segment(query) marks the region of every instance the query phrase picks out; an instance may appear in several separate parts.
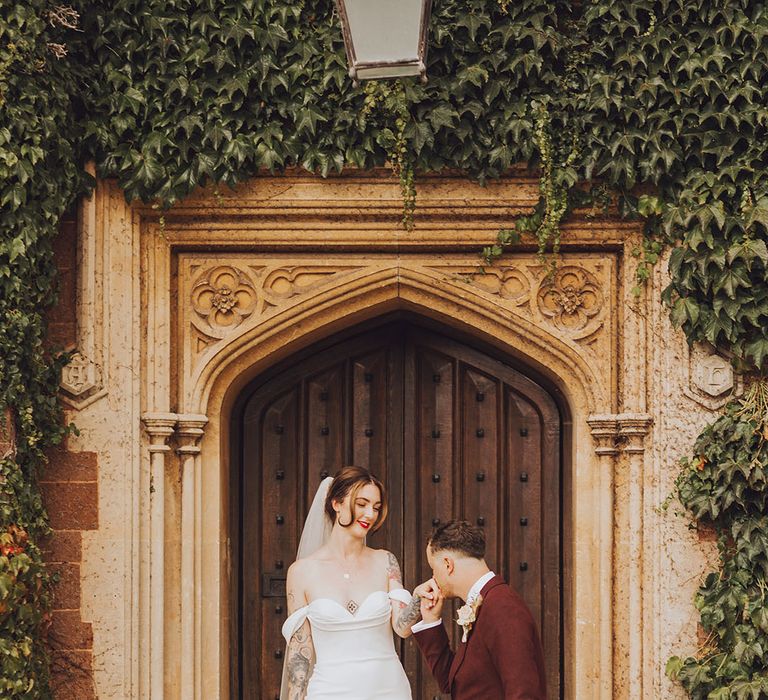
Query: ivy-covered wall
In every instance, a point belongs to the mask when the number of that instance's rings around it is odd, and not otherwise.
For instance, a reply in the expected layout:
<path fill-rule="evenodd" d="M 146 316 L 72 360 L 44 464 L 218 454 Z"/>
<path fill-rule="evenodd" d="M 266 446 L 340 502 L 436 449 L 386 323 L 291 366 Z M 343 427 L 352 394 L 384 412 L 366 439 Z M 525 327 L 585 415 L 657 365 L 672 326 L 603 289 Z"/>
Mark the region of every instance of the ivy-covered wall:
<path fill-rule="evenodd" d="M 65 61 L 55 58 L 66 40 L 67 29 L 48 15 L 49 4 L 35 0 L 0 4 L 0 415 L 4 416 L 0 430 L 15 437 L 0 458 L 0 698 L 48 696 L 49 660 L 45 640 L 50 619 L 51 578 L 44 567 L 39 542 L 49 527 L 36 480 L 45 462 L 45 449 L 60 442 L 65 432 L 56 395 L 64 356 L 52 354 L 45 344 L 45 311 L 56 295 L 52 245 L 61 218 L 79 189 L 82 178 L 78 164 L 81 151 L 81 136 L 74 98 L 77 92 L 74 69 Z"/>
<path fill-rule="evenodd" d="M 47 688 L 43 633 L 48 584 L 34 542 L 47 528 L 34 478 L 44 463 L 43 449 L 62 437 L 55 387 L 63 360 L 45 349 L 43 313 L 56 288 L 50 250 L 58 219 L 86 183 L 81 165 L 94 158 L 100 177 L 116 177 L 128 196 L 168 206 L 208 181 L 228 185 L 294 165 L 325 176 L 346 167 L 367 168 L 390 161 L 399 175 L 406 200 L 405 224 L 418 226 L 418 173 L 456 168 L 479 180 L 501 176 L 512 164 L 525 163 L 541 172 L 542 198 L 537 208 L 491 240 L 483 256 L 490 262 L 525 234 L 556 248 L 559 224 L 575 204 L 617 199 L 623 216 L 643 218 L 648 238 L 638 256 L 653 265 L 665 246 L 672 246 L 672 283 L 664 294 L 673 318 L 690 339 L 713 343 L 758 377 L 768 354 L 768 110 L 763 92 L 768 81 L 768 14 L 764 3 L 745 0 L 518 0 L 447 0 L 435 3 L 429 38 L 428 85 L 411 81 L 354 88 L 348 78 L 339 28 L 330 0 L 81 0 L 70 7 L 43 0 L 7 0 L 0 9 L 0 405 L 9 409 L 17 432 L 16 449 L 3 460 L 0 572 L 0 691 L 10 697 L 45 697 Z M 722 584 L 738 576 L 747 597 L 735 595 L 730 615 L 704 614 L 701 621 L 713 636 L 697 658 L 670 665 L 693 697 L 726 697 L 765 692 L 766 618 L 747 614 L 747 605 L 765 606 L 765 569 L 746 569 L 737 556 L 743 537 L 753 537 L 761 514 L 752 506 L 764 493 L 765 456 L 751 436 L 752 413 L 730 408 L 739 430 L 705 433 L 715 446 L 735 441 L 749 458 L 754 473 L 745 484 L 726 477 L 736 460 L 718 460 L 704 442 L 694 450 L 703 460 L 682 467 L 685 504 L 726 499 L 728 507 L 692 510 L 724 532 Z M 712 581 L 702 588 L 701 611 L 711 605 Z M 736 517 L 752 518 L 750 528 L 733 528 Z M 768 554 L 764 538 L 751 559 Z"/>

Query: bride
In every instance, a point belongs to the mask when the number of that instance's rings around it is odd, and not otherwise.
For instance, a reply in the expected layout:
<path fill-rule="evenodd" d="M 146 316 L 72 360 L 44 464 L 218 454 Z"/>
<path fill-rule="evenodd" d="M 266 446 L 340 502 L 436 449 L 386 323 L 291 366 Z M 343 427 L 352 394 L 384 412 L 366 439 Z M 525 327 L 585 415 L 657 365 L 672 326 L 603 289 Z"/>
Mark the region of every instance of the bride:
<path fill-rule="evenodd" d="M 410 636 L 412 624 L 420 619 L 419 602 L 403 589 L 400 566 L 391 552 L 368 548 L 365 537 L 383 526 L 387 513 L 384 486 L 366 469 L 350 465 L 322 482 L 307 518 L 297 558 L 287 573 L 287 600 L 289 616 L 283 626 L 283 634 L 288 644 L 283 675 L 282 700 L 315 700 L 348 698 L 358 700 L 411 700 L 409 681 L 394 649 L 392 629 L 401 637 Z"/>

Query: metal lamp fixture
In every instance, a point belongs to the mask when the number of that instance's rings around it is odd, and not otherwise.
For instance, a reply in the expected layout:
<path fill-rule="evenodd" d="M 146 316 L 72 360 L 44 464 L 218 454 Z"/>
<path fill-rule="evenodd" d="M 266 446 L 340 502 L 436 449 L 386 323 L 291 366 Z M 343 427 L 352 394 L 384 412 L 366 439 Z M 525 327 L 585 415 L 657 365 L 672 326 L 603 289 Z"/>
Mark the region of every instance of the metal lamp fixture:
<path fill-rule="evenodd" d="M 418 75 L 426 83 L 426 67 L 427 37 L 432 0 L 336 0 L 349 66 L 349 73 L 354 81 L 369 79 L 389 78 Z"/>

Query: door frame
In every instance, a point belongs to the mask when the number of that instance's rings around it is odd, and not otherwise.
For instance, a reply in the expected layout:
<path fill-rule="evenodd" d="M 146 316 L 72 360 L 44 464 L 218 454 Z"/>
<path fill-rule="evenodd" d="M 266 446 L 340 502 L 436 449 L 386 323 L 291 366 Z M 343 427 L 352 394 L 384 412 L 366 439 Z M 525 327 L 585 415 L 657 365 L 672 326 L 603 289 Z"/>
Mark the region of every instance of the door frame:
<path fill-rule="evenodd" d="M 521 363 L 505 356 L 503 352 L 468 333 L 458 332 L 431 319 L 409 311 L 393 311 L 329 335 L 299 350 L 295 355 L 284 358 L 250 381 L 240 392 L 232 407 L 229 432 L 230 454 L 228 518 L 230 524 L 229 537 L 233 574 L 230 578 L 229 611 L 230 655 L 237 661 L 230 665 L 230 696 L 239 699 L 243 665 L 242 650 L 240 642 L 242 633 L 242 527 L 243 507 L 242 498 L 243 446 L 242 425 L 247 402 L 263 387 L 304 360 L 358 337 L 371 334 L 390 325 L 398 323 L 444 337 L 450 342 L 456 342 L 496 363 L 512 370 L 530 382 L 533 388 L 546 397 L 560 414 L 560 424 L 558 454 L 560 468 L 558 497 L 560 527 L 559 538 L 560 592 L 559 598 L 560 642 L 559 670 L 561 682 L 558 700 L 564 696 L 566 684 L 565 673 L 565 602 L 571 594 L 569 583 L 571 578 L 566 568 L 565 556 L 568 548 L 563 545 L 568 540 L 570 529 L 570 512 L 565 510 L 569 501 L 563 497 L 570 472 L 568 461 L 571 427 L 568 405 L 563 395 L 547 378 L 537 374 Z"/>
<path fill-rule="evenodd" d="M 94 333 L 104 333 L 104 383 L 109 393 L 109 411 L 100 399 L 77 415 L 84 436 L 77 446 L 100 453 L 100 468 L 111 485 L 98 545 L 110 550 L 116 530 L 126 534 L 102 588 L 83 586 L 110 614 L 94 644 L 94 651 L 110 662 L 95 671 L 97 688 L 121 687 L 127 695 L 214 700 L 229 697 L 229 601 L 232 555 L 229 546 L 230 413 L 239 393 L 253 378 L 294 352 L 342 329 L 398 309 L 413 312 L 473 337 L 547 378 L 570 407 L 571 437 L 562 478 L 572 525 L 563 560 L 571 574 L 565 605 L 565 698 L 643 697 L 661 683 L 657 672 L 670 633 L 643 625 L 647 619 L 671 619 L 659 602 L 668 571 L 659 555 L 659 534 L 666 526 L 654 510 L 667 463 L 647 438 L 660 399 L 652 393 L 651 367 L 663 371 L 673 352 L 651 341 L 665 317 L 653 294 L 663 282 L 660 272 L 638 296 L 633 293 L 639 261 L 631 252 L 643 242 L 640 224 L 576 214 L 563 231 L 557 271 L 550 277 L 530 246 L 516 246 L 485 274 L 477 275 L 477 253 L 505 224 L 537 203 L 537 177 L 521 170 L 482 188 L 455 174 L 421 176 L 418 226 L 408 234 L 396 228 L 402 202 L 388 172 L 353 172 L 324 179 L 298 172 L 256 178 L 224 194 L 201 190 L 162 216 L 149 205 L 127 203 L 116 182 L 98 181 L 83 232 L 84 249 L 95 253 L 83 274 L 103 292 L 98 303 L 78 310 L 85 329 L 97 309 Z M 244 299 L 235 324 L 211 324 L 196 292 L 224 265 L 240 277 Z M 124 585 L 126 605 L 115 612 L 112 592 Z M 84 564 L 99 568 L 99 558 L 84 550 Z M 688 599 L 680 592 L 674 603 L 682 610 Z"/>

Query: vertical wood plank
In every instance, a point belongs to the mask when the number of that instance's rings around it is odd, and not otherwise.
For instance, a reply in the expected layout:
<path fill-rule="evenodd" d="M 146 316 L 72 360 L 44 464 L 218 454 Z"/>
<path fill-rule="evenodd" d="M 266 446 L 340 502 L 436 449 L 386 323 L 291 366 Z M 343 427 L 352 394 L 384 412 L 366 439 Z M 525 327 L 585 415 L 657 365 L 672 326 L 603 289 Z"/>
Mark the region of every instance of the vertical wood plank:
<path fill-rule="evenodd" d="M 345 370 L 344 363 L 338 363 L 313 375 L 306 380 L 304 399 L 306 422 L 304 427 L 306 439 L 307 496 L 307 502 L 310 504 L 316 489 L 324 474 L 332 476 L 344 463 L 344 440 L 346 427 L 343 412 L 345 393 Z"/>
<path fill-rule="evenodd" d="M 418 495 L 418 476 L 417 446 L 421 429 L 418 423 L 418 414 L 417 405 L 419 393 L 416 378 L 416 366 L 413 348 L 406 337 L 398 356 L 402 370 L 402 437 L 404 532 L 413 534 L 404 535 L 403 548 L 403 568 L 406 585 L 410 590 L 427 578 L 424 568 L 424 551 L 421 539 L 422 529 L 420 523 L 421 506 Z M 409 638 L 402 646 L 402 660 L 415 696 L 420 698 L 424 675 L 430 675 L 423 665 L 420 652 L 413 638 Z"/>
<path fill-rule="evenodd" d="M 513 446 L 513 463 L 510 500 L 516 504 L 517 510 L 512 515 L 515 519 L 511 523 L 519 534 L 516 550 L 510 553 L 512 563 L 510 575 L 516 589 L 525 600 L 541 630 L 542 614 L 542 597 L 541 580 L 542 576 L 541 547 L 542 518 L 541 499 L 541 423 L 534 410 L 520 396 L 510 391 L 510 403 L 517 415 L 517 426 L 510 420 L 508 434 Z M 519 567 L 524 562 L 528 567 L 524 571 Z M 527 526 L 520 526 L 521 519 L 525 519 Z"/>
<path fill-rule="evenodd" d="M 419 498 L 417 503 L 418 517 L 416 530 L 421 550 L 418 554 L 419 583 L 432 576 L 424 551 L 426 542 L 436 526 L 456 516 L 456 504 L 461 487 L 458 471 L 459 463 L 456 447 L 461 435 L 457 429 L 457 404 L 456 363 L 453 358 L 438 351 L 431 345 L 422 344 L 423 338 L 419 336 L 415 339 L 413 357 L 416 394 L 413 400 L 416 410 L 415 424 L 416 456 L 414 482 Z M 420 656 L 418 660 L 420 696 L 427 698 L 442 697 L 438 687 Z M 457 641 L 453 622 L 455 602 L 444 606 L 443 618 L 454 645 Z"/>
<path fill-rule="evenodd" d="M 247 416 L 244 424 L 243 485 L 243 500 L 246 510 L 243 514 L 242 580 L 243 602 L 243 682 L 242 693 L 245 698 L 272 697 L 278 694 L 282 664 L 274 653 L 282 649 L 279 643 L 282 616 L 276 613 L 275 606 L 285 606 L 284 596 L 267 597 L 273 592 L 264 587 L 268 576 L 272 586 L 280 584 L 275 580 L 283 576 L 294 555 L 297 545 L 296 533 L 289 514 L 297 511 L 299 504 L 299 454 L 297 449 L 299 388 L 295 386 L 268 403 L 259 414 Z M 282 524 L 278 523 L 278 516 L 283 516 Z"/>
<path fill-rule="evenodd" d="M 349 428 L 352 439 L 352 464 L 368 468 L 386 483 L 388 479 L 387 448 L 387 405 L 389 384 L 388 349 L 384 347 L 374 352 L 355 357 L 351 360 L 351 383 L 352 387 L 350 424 Z"/>
<path fill-rule="evenodd" d="M 400 562 L 402 558 L 402 522 L 401 485 L 402 475 L 401 438 L 397 441 L 396 436 L 401 433 L 402 420 L 397 416 L 393 416 L 391 374 L 392 355 L 397 348 L 383 344 L 383 340 L 372 352 L 366 347 L 370 343 L 359 343 L 364 354 L 353 356 L 350 362 L 350 381 L 351 391 L 350 406 L 347 417 L 351 448 L 351 464 L 368 468 L 382 481 L 387 492 L 389 511 L 388 520 L 382 528 L 368 537 L 368 545 L 374 548 L 383 548 L 393 552 Z M 392 417 L 398 422 L 393 430 L 389 424 Z"/>
<path fill-rule="evenodd" d="M 463 517 L 472 523 L 483 527 L 486 537 L 486 558 L 490 567 L 500 572 L 501 539 L 499 533 L 509 525 L 501 519 L 500 505 L 503 501 L 503 494 L 500 488 L 503 474 L 498 445 L 499 434 L 498 427 L 500 409 L 499 398 L 499 381 L 463 363 L 461 369 L 461 402 L 463 419 L 462 430 L 463 454 L 462 507 Z"/>

